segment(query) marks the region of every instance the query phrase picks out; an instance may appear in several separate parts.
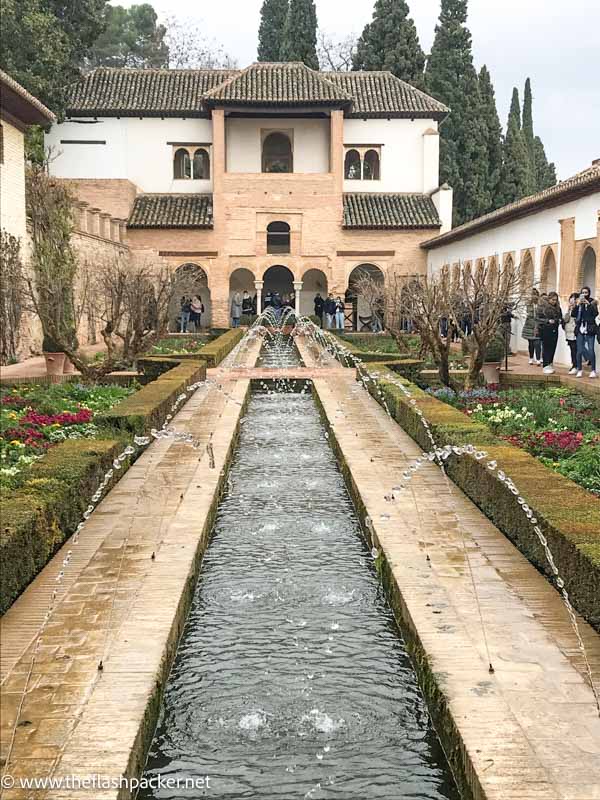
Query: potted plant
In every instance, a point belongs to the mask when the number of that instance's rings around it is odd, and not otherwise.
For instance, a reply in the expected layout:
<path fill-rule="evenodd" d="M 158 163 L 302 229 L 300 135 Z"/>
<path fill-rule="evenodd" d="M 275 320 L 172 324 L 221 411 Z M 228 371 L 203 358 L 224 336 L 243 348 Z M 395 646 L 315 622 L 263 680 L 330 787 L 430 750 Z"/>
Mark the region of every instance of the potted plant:
<path fill-rule="evenodd" d="M 499 381 L 499 372 L 504 352 L 505 344 L 501 335 L 497 334 L 488 343 L 485 351 L 484 360 L 482 367 L 483 376 L 487 384 L 497 384 Z"/>
<path fill-rule="evenodd" d="M 58 375 L 63 374 L 65 358 L 65 353 L 60 350 L 59 346 L 53 338 L 48 335 L 44 335 L 43 340 L 42 349 L 46 364 L 46 371 L 48 375 Z"/>

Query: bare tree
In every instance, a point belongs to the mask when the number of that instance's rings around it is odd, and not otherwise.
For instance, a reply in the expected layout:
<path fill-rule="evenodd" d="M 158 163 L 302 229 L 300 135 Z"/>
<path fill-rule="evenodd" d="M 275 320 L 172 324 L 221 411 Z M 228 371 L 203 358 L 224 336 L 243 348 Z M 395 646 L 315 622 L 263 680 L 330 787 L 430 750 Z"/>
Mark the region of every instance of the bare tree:
<path fill-rule="evenodd" d="M 10 363 L 17 355 L 19 341 L 20 325 L 23 307 L 23 290 L 24 286 L 23 269 L 20 252 L 20 240 L 3 229 L 0 232 L 0 364 L 4 365 Z"/>
<path fill-rule="evenodd" d="M 204 24 L 197 18 L 182 18 L 170 15 L 165 21 L 166 29 L 165 41 L 168 47 L 169 57 L 169 67 L 175 69 L 194 69 L 202 68 L 215 69 L 219 68 L 228 69 L 237 69 L 237 61 L 227 53 L 219 43 L 206 37 Z"/>
<path fill-rule="evenodd" d="M 357 37 L 355 34 L 350 34 L 343 38 L 338 40 L 326 32 L 318 30 L 317 52 L 320 68 L 327 71 L 350 71 L 352 68 L 353 58 L 356 51 Z"/>

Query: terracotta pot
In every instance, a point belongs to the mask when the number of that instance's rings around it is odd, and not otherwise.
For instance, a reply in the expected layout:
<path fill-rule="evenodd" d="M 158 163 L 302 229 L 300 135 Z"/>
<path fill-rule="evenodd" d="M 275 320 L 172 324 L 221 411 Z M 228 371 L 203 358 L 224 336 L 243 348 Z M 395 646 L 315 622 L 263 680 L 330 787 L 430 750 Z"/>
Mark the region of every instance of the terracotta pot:
<path fill-rule="evenodd" d="M 64 353 L 49 353 L 45 352 L 43 353 L 46 363 L 46 371 L 48 375 L 58 375 L 63 374 L 65 355 Z"/>
<path fill-rule="evenodd" d="M 75 367 L 69 358 L 65 355 L 63 370 L 63 374 L 74 374 L 76 370 Z"/>
<path fill-rule="evenodd" d="M 499 373 L 501 362 L 485 362 L 482 367 L 482 372 L 485 380 L 487 384 L 499 384 Z"/>

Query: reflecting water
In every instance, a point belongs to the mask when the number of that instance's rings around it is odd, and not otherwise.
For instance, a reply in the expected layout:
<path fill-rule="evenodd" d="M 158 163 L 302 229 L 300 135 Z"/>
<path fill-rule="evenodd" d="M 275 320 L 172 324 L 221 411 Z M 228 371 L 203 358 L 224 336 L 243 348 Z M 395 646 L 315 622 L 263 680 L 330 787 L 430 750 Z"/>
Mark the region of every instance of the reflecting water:
<path fill-rule="evenodd" d="M 354 511 L 310 395 L 254 394 L 247 412 L 227 492 L 219 507 L 213 540 L 205 557 L 190 616 L 166 690 L 163 714 L 150 753 L 145 777 L 210 777 L 210 789 L 162 789 L 139 794 L 146 798 L 300 798 L 457 800 L 458 796 L 432 727 L 406 651 L 377 580 L 368 549 L 361 538 Z"/>
<path fill-rule="evenodd" d="M 292 336 L 284 334 L 282 331 L 276 331 L 268 334 L 265 338 L 264 344 L 257 362 L 257 366 L 263 366 L 269 368 L 282 368 L 301 365 L 301 360 Z"/>

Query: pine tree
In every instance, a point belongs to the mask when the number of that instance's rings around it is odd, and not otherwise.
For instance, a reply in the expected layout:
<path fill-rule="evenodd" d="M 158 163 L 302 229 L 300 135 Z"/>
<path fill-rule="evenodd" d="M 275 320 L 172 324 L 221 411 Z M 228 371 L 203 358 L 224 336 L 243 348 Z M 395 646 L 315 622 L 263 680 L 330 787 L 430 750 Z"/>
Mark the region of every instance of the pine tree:
<path fill-rule="evenodd" d="M 513 92 L 503 149 L 503 160 L 500 193 L 503 204 L 511 203 L 534 192 L 534 176 L 525 137 L 521 128 L 521 112 L 518 93 L 516 87 Z"/>
<path fill-rule="evenodd" d="M 288 10 L 288 0 L 263 0 L 259 30 L 258 60 L 262 62 L 276 62 L 280 59 L 283 31 Z"/>
<path fill-rule="evenodd" d="M 298 61 L 302 62 L 312 69 L 319 70 L 319 64 L 316 50 L 317 36 L 317 20 L 315 4 L 313 0 L 290 0 L 289 6 L 284 27 L 280 55 L 280 61 Z"/>
<path fill-rule="evenodd" d="M 479 75 L 479 87 L 481 98 L 481 110 L 482 120 L 485 126 L 486 160 L 485 182 L 486 198 L 486 211 L 494 210 L 501 205 L 499 190 L 502 166 L 502 128 L 498 116 L 494 90 L 490 74 L 485 64 L 481 69 Z"/>
<path fill-rule="evenodd" d="M 473 64 L 470 32 L 466 26 L 467 14 L 467 0 L 442 0 L 440 18 L 435 30 L 435 36 L 425 73 L 426 88 L 429 93 L 450 107 L 451 113 L 440 128 L 440 181 L 449 183 L 454 188 L 454 224 L 460 224 L 485 212 L 489 199 L 486 189 L 487 176 L 486 127 L 482 117 L 482 105 L 478 77 Z"/>
<path fill-rule="evenodd" d="M 409 16 L 409 8 L 405 0 L 376 0 L 374 8 L 372 21 L 366 25 L 357 44 L 357 48 L 353 61 L 353 70 L 389 70 L 396 76 L 420 88 L 423 88 L 423 73 L 425 62 L 425 57 L 420 45 L 415 24 Z"/>

